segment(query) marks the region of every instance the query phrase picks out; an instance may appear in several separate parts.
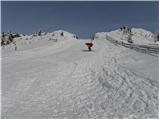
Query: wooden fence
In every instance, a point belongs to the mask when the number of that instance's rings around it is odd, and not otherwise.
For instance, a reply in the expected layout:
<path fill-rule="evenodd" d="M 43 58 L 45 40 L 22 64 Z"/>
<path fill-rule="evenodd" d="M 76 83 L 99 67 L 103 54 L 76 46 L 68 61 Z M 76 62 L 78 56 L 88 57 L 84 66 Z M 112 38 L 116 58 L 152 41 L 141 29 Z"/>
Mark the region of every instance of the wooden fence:
<path fill-rule="evenodd" d="M 106 39 L 116 45 L 120 45 L 128 48 L 136 50 L 136 51 L 148 54 L 156 56 L 160 55 L 159 54 L 159 45 L 154 44 L 146 45 L 139 45 L 137 44 L 129 43 L 118 41 L 114 39 L 107 35 L 106 38 Z"/>

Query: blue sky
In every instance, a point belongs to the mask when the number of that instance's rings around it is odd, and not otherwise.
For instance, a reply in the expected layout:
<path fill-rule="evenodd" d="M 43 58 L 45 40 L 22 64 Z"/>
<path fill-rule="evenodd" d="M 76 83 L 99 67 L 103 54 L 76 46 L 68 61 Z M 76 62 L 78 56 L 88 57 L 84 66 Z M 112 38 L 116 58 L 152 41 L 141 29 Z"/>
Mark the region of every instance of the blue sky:
<path fill-rule="evenodd" d="M 58 29 L 62 29 L 76 34 L 82 38 L 86 38 L 95 33 L 96 32 L 104 31 L 108 31 L 116 29 L 123 25 L 127 25 L 131 27 L 138 27 L 146 29 L 153 32 L 157 30 L 159 25 L 158 23 L 159 19 L 158 14 L 158 1 L 127 1 L 98 1 L 69 1 L 24 1 L 3 1 L 1 4 L 2 11 L 1 15 L 2 25 L 2 31 L 9 31 L 27 34 L 31 34 L 32 32 L 40 30 L 45 31 L 53 31 Z"/>

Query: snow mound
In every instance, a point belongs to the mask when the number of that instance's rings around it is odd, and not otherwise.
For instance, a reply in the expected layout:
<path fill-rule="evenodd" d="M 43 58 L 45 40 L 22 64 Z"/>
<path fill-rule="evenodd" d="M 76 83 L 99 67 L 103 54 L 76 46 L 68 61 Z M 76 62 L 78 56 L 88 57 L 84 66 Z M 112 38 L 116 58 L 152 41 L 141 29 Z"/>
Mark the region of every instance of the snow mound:
<path fill-rule="evenodd" d="M 154 41 L 154 34 L 152 32 L 139 28 L 132 28 L 131 31 L 131 39 L 132 39 L 134 44 L 146 45 L 149 44 L 155 44 Z M 118 29 L 110 32 L 100 32 L 95 34 L 95 37 L 98 38 L 102 39 L 106 39 L 106 36 L 108 36 L 114 39 L 119 41 L 128 42 L 127 40 L 128 40 L 129 33 L 124 33 L 122 30 Z"/>
<path fill-rule="evenodd" d="M 76 35 L 63 30 L 58 30 L 56 31 L 48 33 L 44 32 L 43 32 L 39 35 L 35 33 L 36 34 L 28 35 L 21 35 L 20 37 L 14 38 L 13 43 L 12 42 L 8 45 L 3 46 L 4 50 L 2 51 L 14 51 L 15 47 L 15 43 L 19 51 L 20 50 L 21 50 L 33 48 L 44 46 L 52 45 L 60 42 L 64 42 L 73 41 L 77 40 Z"/>
<path fill-rule="evenodd" d="M 147 39 L 153 39 L 154 37 L 153 33 L 149 31 L 145 30 L 141 28 L 132 28 L 132 34 L 138 37 L 145 37 Z"/>
<path fill-rule="evenodd" d="M 32 40 L 32 41 L 36 40 L 34 41 L 39 40 L 55 40 L 53 39 L 62 40 L 68 40 L 72 39 L 73 40 L 74 39 L 76 35 L 65 31 L 63 30 L 59 30 L 49 33 L 45 33 L 45 32 L 40 35 L 41 36 L 35 35 L 30 35 L 22 36 L 22 37 L 15 40 L 20 40 L 22 41 L 23 40 Z"/>
<path fill-rule="evenodd" d="M 95 38 L 102 39 L 106 39 L 107 32 L 99 32 L 95 34 Z"/>
<path fill-rule="evenodd" d="M 76 35 L 63 30 L 56 30 L 58 31 L 54 31 L 52 35 L 54 34 L 56 37 L 63 37 L 64 36 L 66 38 L 72 38 L 76 37 Z M 63 36 L 62 34 L 63 32 Z"/>
<path fill-rule="evenodd" d="M 140 41 L 139 42 L 144 40 L 145 43 L 145 41 L 148 42 L 154 43 L 154 34 L 152 32 L 139 28 L 132 28 L 133 39 L 136 40 L 138 41 L 136 42 Z"/>

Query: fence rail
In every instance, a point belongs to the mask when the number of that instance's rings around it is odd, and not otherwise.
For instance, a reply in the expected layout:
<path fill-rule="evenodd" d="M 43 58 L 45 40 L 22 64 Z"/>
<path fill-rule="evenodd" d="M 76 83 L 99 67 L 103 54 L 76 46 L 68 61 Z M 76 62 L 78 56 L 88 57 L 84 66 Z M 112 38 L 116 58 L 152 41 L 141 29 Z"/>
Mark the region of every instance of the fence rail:
<path fill-rule="evenodd" d="M 107 35 L 106 38 L 106 39 L 116 45 L 120 45 L 128 48 L 136 50 L 136 51 L 148 54 L 156 56 L 160 55 L 159 54 L 159 46 L 157 45 L 152 44 L 154 45 L 139 45 L 131 43 L 127 43 L 119 41 L 116 40 Z"/>

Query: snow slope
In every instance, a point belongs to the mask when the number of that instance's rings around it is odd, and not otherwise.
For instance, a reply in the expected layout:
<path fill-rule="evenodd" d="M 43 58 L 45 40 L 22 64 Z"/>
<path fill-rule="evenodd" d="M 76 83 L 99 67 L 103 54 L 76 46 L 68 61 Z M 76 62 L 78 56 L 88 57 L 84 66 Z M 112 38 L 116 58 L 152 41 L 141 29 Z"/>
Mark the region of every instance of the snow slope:
<path fill-rule="evenodd" d="M 23 45 L 20 50 L 11 52 L 2 49 L 2 118 L 158 118 L 158 57 L 148 55 L 136 52 L 126 48 L 114 45 L 105 39 L 99 38 L 94 41 L 93 51 L 88 52 L 84 40 L 70 40 L 67 37 L 65 40 L 52 44 L 47 42 L 46 44 L 40 46 L 36 44 L 26 49 Z"/>
<path fill-rule="evenodd" d="M 131 29 L 132 33 L 133 37 L 132 35 L 132 39 L 134 43 L 134 44 L 145 45 L 151 44 L 155 44 L 154 41 L 154 34 L 149 31 L 139 28 L 133 28 Z M 127 44 L 127 40 L 128 34 L 124 34 L 123 31 L 122 31 L 119 29 L 109 32 L 100 32 L 95 34 L 97 35 L 94 35 L 98 38 L 99 38 L 103 39 L 106 38 L 106 34 L 107 35 L 111 37 L 116 40 L 126 42 Z"/>
<path fill-rule="evenodd" d="M 32 35 L 27 35 L 20 37 L 14 39 L 15 43 L 16 41 L 17 49 L 22 51 L 23 50 L 34 48 L 36 48 L 42 46 L 42 47 L 52 45 L 56 43 L 57 42 L 68 40 L 71 41 L 69 40 L 73 40 L 77 39 L 75 37 L 76 35 L 63 30 L 59 30 L 49 33 L 42 33 L 41 37 L 36 35 L 35 37 L 32 33 Z M 6 45 L 8 46 L 3 46 L 4 50 L 1 52 L 6 51 L 4 52 L 8 51 L 10 53 L 12 53 L 14 51 L 15 47 L 15 45 L 11 43 L 12 44 Z M 63 31 L 63 36 L 61 36 L 61 34 Z"/>

